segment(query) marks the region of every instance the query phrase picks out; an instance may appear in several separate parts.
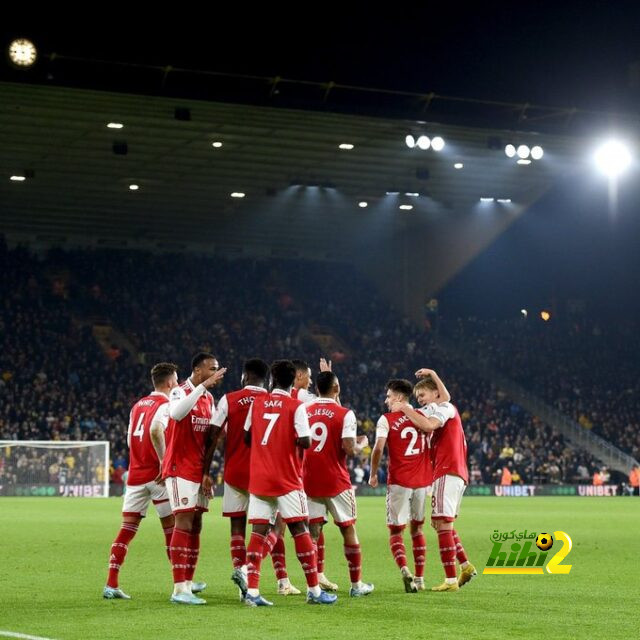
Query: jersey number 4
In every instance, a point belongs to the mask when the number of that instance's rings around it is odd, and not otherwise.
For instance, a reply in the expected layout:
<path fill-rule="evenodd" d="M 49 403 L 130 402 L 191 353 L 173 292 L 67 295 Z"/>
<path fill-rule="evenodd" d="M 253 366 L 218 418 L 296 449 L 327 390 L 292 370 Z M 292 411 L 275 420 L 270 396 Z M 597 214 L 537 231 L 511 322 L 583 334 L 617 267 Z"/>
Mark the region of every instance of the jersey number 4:
<path fill-rule="evenodd" d="M 138 436 L 140 441 L 142 441 L 144 434 L 144 414 L 143 412 L 140 416 L 135 429 L 133 433 L 134 436 Z"/>

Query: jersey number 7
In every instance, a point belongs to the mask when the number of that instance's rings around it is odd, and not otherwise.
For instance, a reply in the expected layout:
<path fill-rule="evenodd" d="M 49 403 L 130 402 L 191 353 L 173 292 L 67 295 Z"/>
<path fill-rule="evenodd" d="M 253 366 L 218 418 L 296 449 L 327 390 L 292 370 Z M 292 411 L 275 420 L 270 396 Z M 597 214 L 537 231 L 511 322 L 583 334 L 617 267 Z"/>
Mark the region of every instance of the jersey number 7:
<path fill-rule="evenodd" d="M 268 420 L 269 424 L 268 424 L 262 440 L 260 445 L 267 445 L 269 438 L 274 427 L 280 416 L 280 414 L 264 413 L 262 418 Z"/>

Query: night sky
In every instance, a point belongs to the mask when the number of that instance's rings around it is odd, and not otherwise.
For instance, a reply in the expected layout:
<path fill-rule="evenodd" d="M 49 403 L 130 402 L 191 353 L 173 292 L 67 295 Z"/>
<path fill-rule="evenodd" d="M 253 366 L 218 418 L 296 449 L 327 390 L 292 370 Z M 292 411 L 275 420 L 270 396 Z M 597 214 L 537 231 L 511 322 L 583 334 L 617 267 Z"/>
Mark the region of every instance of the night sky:
<path fill-rule="evenodd" d="M 166 15 L 136 16 L 114 4 L 102 7 L 90 19 L 80 20 L 81 28 L 57 19 L 33 23 L 32 16 L 5 18 L 0 28 L 4 40 L 24 32 L 34 38 L 44 52 L 230 72 L 344 83 L 460 96 L 596 109 L 632 109 L 640 95 L 640 67 L 633 78 L 633 63 L 640 63 L 640 3 L 623 0 L 612 2 L 566 0 L 562 2 L 483 2 L 469 8 L 463 3 L 425 3 L 427 8 L 402 8 L 402 2 L 386 6 L 385 10 L 371 11 L 372 4 L 360 3 L 360 9 L 339 10 L 330 4 L 305 4 L 296 9 L 253 8 L 242 2 L 233 10 L 216 5 L 210 18 L 196 13 L 193 7 L 167 6 Z"/>

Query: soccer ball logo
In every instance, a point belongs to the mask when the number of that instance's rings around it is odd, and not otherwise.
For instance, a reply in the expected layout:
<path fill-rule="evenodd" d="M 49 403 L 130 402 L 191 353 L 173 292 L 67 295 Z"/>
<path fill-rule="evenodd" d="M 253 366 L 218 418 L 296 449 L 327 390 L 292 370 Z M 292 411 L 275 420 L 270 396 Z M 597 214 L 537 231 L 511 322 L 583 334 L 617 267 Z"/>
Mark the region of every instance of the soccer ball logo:
<path fill-rule="evenodd" d="M 545 551 L 549 550 L 553 544 L 553 539 L 551 535 L 547 533 L 540 533 L 536 538 L 536 545 L 540 550 Z"/>

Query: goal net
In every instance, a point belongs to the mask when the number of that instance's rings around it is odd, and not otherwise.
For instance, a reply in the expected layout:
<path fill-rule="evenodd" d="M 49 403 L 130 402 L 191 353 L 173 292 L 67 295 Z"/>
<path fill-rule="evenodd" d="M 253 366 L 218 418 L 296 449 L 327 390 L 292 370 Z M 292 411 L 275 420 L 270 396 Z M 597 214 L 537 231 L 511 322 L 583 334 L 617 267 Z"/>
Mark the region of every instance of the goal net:
<path fill-rule="evenodd" d="M 57 496 L 80 497 L 109 497 L 109 441 L 52 441 L 0 440 L 0 496 Z"/>

